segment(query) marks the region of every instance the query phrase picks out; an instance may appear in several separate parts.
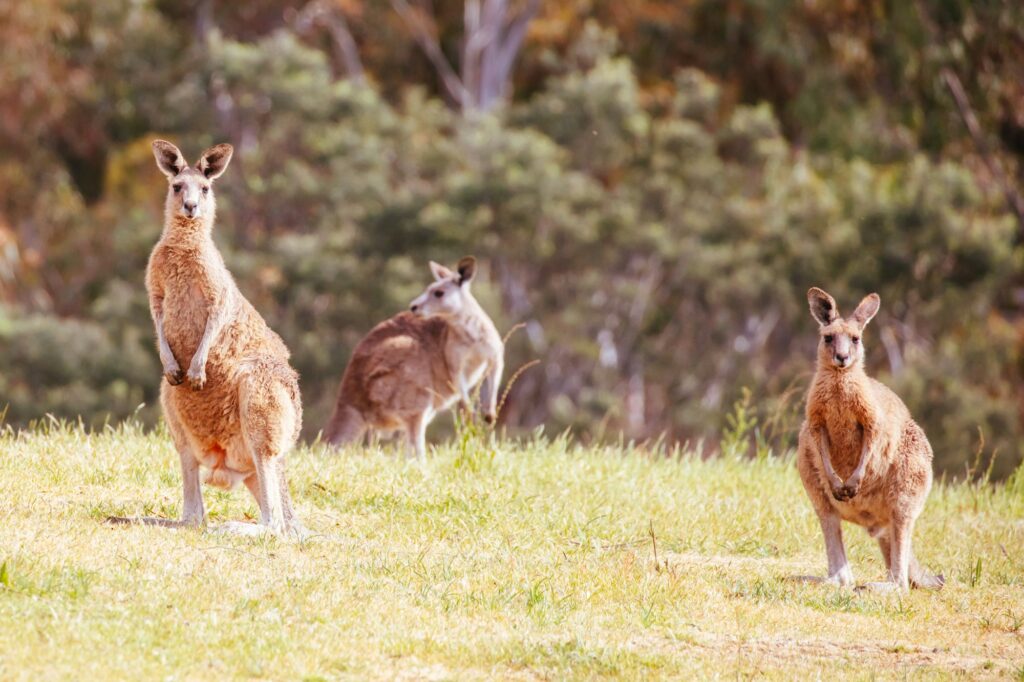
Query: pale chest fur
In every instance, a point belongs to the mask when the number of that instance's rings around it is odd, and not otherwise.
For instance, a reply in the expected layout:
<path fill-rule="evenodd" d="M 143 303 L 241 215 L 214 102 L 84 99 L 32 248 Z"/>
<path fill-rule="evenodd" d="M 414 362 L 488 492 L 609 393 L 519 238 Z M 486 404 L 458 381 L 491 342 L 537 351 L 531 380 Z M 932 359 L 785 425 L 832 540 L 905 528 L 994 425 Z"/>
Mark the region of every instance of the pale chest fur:
<path fill-rule="evenodd" d="M 487 370 L 495 360 L 496 349 L 497 332 L 489 320 L 472 319 L 452 328 L 447 341 L 445 352 L 447 365 L 452 374 L 452 382 L 456 388 L 463 386 L 471 389 L 481 382 Z"/>

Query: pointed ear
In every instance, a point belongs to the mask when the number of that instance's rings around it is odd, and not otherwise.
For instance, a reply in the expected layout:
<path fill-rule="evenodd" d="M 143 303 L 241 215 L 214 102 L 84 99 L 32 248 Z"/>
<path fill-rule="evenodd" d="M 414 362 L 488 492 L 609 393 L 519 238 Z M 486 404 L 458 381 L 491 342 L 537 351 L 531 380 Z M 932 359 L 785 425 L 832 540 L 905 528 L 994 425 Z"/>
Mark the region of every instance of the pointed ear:
<path fill-rule="evenodd" d="M 475 276 L 477 264 L 475 258 L 471 256 L 467 256 L 459 260 L 457 266 L 457 270 L 459 277 L 459 283 L 460 285 L 469 283 Z"/>
<path fill-rule="evenodd" d="M 158 139 L 153 141 L 152 146 L 158 168 L 169 178 L 173 178 L 179 174 L 187 165 L 186 161 L 178 148 L 170 142 Z"/>
<path fill-rule="evenodd" d="M 818 322 L 820 326 L 825 326 L 832 323 L 839 315 L 835 300 L 825 291 L 813 286 L 807 293 L 807 297 L 812 317 Z"/>
<path fill-rule="evenodd" d="M 876 293 L 871 293 L 862 300 L 849 318 L 859 323 L 861 328 L 865 327 L 877 313 L 880 307 L 880 296 Z"/>
<path fill-rule="evenodd" d="M 218 144 L 206 150 L 201 156 L 196 165 L 197 170 L 203 173 L 205 177 L 211 180 L 215 179 L 224 173 L 232 157 L 233 151 L 232 145 L 228 144 Z"/>
<path fill-rule="evenodd" d="M 448 268 L 433 261 L 430 261 L 429 266 L 435 280 L 442 281 L 454 277 L 454 273 Z"/>

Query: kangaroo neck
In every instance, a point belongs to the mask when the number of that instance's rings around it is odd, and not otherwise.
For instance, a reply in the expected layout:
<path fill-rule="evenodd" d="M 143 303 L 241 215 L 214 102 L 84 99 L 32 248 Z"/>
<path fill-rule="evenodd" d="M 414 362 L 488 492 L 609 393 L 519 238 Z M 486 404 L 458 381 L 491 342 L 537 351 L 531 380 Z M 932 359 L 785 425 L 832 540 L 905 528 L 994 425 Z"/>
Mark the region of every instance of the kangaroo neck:
<path fill-rule="evenodd" d="M 867 383 L 867 376 L 863 367 L 862 361 L 858 361 L 851 367 L 844 369 L 837 368 L 819 361 L 816 373 L 818 384 L 827 387 L 840 394 L 851 394 L 863 391 Z"/>
<path fill-rule="evenodd" d="M 169 216 L 165 223 L 162 239 L 166 244 L 186 248 L 199 248 L 213 245 L 212 234 L 212 220 L 202 218 L 196 219 L 189 218 L 179 215 Z"/>

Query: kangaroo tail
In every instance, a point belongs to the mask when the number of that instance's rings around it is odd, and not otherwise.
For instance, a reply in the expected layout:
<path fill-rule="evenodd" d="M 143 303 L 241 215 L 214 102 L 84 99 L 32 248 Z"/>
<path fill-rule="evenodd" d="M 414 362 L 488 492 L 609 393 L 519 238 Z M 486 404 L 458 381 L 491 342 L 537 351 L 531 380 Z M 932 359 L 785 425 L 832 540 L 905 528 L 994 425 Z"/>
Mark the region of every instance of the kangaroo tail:
<path fill-rule="evenodd" d="M 338 446 L 356 441 L 362 438 L 367 430 L 367 425 L 361 414 L 354 407 L 339 402 L 334 412 L 323 431 L 324 438 L 331 446 Z"/>
<path fill-rule="evenodd" d="M 911 557 L 909 568 L 909 581 L 912 587 L 921 589 L 940 590 L 945 585 L 945 580 L 942 574 L 935 575 L 930 573 L 923 569 L 915 557 Z"/>

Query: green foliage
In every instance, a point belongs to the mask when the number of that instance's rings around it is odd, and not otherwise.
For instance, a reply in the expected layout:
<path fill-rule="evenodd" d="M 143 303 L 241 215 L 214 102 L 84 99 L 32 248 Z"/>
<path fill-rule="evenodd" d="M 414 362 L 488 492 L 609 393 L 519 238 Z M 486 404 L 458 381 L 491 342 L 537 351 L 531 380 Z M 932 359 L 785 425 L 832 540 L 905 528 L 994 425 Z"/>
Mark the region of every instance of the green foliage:
<path fill-rule="evenodd" d="M 22 424 L 45 415 L 82 415 L 94 425 L 109 417 L 120 419 L 133 414 L 146 399 L 145 386 L 152 384 L 151 374 L 160 370 L 152 356 L 152 350 L 138 329 L 126 330 L 122 338 L 115 338 L 107 328 L 94 322 L 79 320 L 62 320 L 40 315 L 11 317 L 0 307 L 0 347 L 4 348 L 4 367 L 0 377 L 0 392 L 7 407 L 6 420 L 11 423 Z M 155 417 L 152 409 L 146 416 Z"/>

